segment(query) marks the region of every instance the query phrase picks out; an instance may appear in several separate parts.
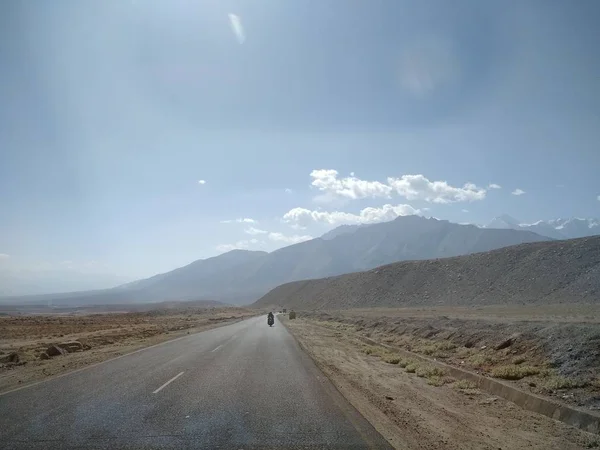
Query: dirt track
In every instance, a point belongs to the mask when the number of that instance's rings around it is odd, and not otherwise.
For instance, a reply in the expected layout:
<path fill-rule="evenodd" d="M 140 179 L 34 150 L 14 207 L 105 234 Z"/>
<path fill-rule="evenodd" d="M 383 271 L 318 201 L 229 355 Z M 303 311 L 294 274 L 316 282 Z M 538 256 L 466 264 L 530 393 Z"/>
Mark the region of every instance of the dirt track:
<path fill-rule="evenodd" d="M 352 331 L 328 327 L 313 320 L 301 319 L 294 321 L 286 320 L 286 324 L 317 363 L 343 394 L 397 449 L 566 449 L 593 448 L 600 445 L 600 437 L 587 433 L 540 415 L 523 410 L 509 402 L 493 397 L 443 376 L 418 373 L 409 373 L 399 365 L 385 362 L 386 356 L 376 357 L 365 346 Z"/>

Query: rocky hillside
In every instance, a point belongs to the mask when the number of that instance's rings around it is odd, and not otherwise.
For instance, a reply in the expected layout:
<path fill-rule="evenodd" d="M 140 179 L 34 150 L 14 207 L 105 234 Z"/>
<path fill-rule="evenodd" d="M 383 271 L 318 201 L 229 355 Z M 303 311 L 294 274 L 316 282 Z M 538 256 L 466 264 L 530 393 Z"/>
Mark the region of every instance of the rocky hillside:
<path fill-rule="evenodd" d="M 474 305 L 576 303 L 600 303 L 600 236 L 561 241 L 530 243 L 464 256 L 450 258 L 400 262 L 379 267 L 372 270 L 333 277 L 284 284 L 272 290 L 253 305 L 258 307 L 275 306 L 292 307 L 298 309 L 335 309 L 389 306 Z"/>

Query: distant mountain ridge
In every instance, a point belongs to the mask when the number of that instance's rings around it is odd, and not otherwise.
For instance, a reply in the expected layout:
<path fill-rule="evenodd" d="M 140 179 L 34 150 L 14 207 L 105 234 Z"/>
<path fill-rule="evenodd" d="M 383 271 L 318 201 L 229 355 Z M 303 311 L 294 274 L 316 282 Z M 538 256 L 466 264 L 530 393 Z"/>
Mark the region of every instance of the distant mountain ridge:
<path fill-rule="evenodd" d="M 549 239 L 529 231 L 508 229 L 489 229 L 418 216 L 401 216 L 392 221 L 362 226 L 343 228 L 325 238 L 318 238 L 279 249 L 270 253 L 236 250 L 208 259 L 196 261 L 188 265 L 163 274 L 126 284 L 117 288 L 91 293 L 69 294 L 66 299 L 57 294 L 53 296 L 55 302 L 66 301 L 70 304 L 119 303 L 176 300 L 211 300 L 240 304 L 252 302 L 280 284 L 298 280 L 331 276 L 370 269 L 381 265 L 403 260 L 419 260 L 455 256 L 485 251 L 526 242 L 537 242 Z"/>
<path fill-rule="evenodd" d="M 561 218 L 549 220 L 541 220 L 531 224 L 521 223 L 516 219 L 508 215 L 504 214 L 493 219 L 485 228 L 500 229 L 510 229 L 531 231 L 541 235 L 556 239 L 568 239 L 598 235 L 600 235 L 600 219 L 594 218 Z"/>
<path fill-rule="evenodd" d="M 41 295 L 48 292 L 63 292 L 71 290 L 92 290 L 106 288 L 106 286 L 116 286 L 131 280 L 131 277 L 124 277 L 116 275 L 90 272 L 88 273 L 66 268 L 51 268 L 38 270 L 32 269 L 3 267 L 0 263 L 0 296 Z"/>
<path fill-rule="evenodd" d="M 345 234 L 352 234 L 361 227 L 370 226 L 365 224 L 358 224 L 356 225 L 342 225 L 337 227 L 322 235 L 320 239 L 330 240 L 338 236 Z"/>

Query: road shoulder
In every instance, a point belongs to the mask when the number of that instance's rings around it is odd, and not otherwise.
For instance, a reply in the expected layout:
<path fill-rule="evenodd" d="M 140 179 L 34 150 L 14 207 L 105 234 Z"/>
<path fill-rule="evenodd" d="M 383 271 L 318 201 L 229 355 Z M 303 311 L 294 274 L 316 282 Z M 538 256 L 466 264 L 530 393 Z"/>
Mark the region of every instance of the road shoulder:
<path fill-rule="evenodd" d="M 526 411 L 513 404 L 486 394 L 476 389 L 461 389 L 459 384 L 409 373 L 398 365 L 387 363 L 381 359 L 365 352 L 365 345 L 351 333 L 329 329 L 309 320 L 302 319 L 293 321 L 286 320 L 285 324 L 308 354 L 348 401 L 396 448 L 471 449 L 579 449 L 595 444 L 597 437 L 543 416 Z"/>

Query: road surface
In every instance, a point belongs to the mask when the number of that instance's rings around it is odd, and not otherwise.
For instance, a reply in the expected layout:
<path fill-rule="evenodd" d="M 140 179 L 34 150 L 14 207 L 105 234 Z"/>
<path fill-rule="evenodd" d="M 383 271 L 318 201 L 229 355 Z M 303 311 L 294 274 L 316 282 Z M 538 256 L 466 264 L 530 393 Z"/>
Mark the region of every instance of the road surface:
<path fill-rule="evenodd" d="M 285 327 L 277 319 L 273 328 L 267 326 L 265 317 L 257 317 L 171 341 L 65 375 L 0 395 L 0 448 L 107 448 L 216 448 L 239 449 L 262 448 L 391 448 L 374 429 L 337 391 L 296 343 Z"/>

